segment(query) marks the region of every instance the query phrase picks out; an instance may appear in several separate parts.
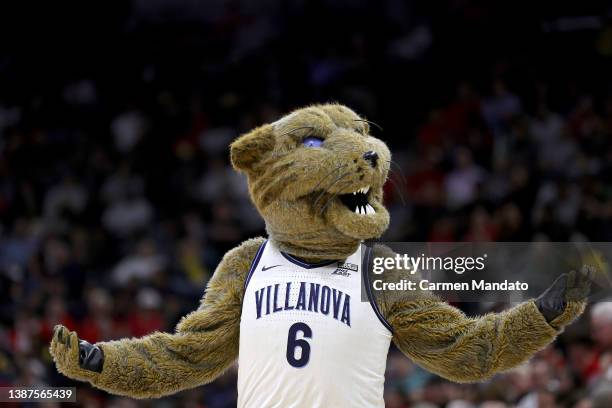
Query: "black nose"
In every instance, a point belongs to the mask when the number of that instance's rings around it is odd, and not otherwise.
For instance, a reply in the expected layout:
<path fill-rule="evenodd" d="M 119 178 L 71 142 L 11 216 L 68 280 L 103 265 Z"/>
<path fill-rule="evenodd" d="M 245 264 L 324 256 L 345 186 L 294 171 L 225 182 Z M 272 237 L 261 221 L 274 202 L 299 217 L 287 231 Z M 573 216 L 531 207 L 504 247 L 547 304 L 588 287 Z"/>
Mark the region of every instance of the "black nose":
<path fill-rule="evenodd" d="M 374 167 L 376 167 L 379 155 L 374 151 L 366 151 L 368 152 L 364 153 L 363 158 L 367 161 L 369 161 L 371 166 Z"/>

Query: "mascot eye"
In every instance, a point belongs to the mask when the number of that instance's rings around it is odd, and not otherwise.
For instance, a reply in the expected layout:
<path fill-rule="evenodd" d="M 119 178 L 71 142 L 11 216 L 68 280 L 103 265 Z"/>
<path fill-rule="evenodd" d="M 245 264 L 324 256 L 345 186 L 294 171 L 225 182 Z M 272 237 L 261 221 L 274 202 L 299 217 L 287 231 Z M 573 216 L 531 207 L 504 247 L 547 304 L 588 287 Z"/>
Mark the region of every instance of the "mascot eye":
<path fill-rule="evenodd" d="M 312 137 L 306 137 L 302 142 L 304 146 L 309 147 L 321 147 L 321 144 L 322 146 L 324 140 L 318 137 L 314 137 L 310 136 Z"/>

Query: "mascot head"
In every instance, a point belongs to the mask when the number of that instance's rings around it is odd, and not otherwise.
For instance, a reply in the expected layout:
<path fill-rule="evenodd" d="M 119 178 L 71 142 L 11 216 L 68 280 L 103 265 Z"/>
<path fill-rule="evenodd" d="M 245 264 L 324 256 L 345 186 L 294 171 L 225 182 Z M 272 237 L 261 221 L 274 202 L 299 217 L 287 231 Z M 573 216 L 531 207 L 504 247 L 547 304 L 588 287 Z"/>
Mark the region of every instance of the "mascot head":
<path fill-rule="evenodd" d="M 382 187 L 387 177 L 391 153 L 382 141 L 370 135 L 369 123 L 347 107 L 337 104 L 311 106 L 297 110 L 271 124 L 263 125 L 240 137 L 231 144 L 231 160 L 234 168 L 247 175 L 251 199 L 264 219 L 269 236 L 281 250 L 308 260 L 343 259 L 355 251 L 362 240 L 379 237 L 387 228 L 390 216 L 382 203 Z"/>

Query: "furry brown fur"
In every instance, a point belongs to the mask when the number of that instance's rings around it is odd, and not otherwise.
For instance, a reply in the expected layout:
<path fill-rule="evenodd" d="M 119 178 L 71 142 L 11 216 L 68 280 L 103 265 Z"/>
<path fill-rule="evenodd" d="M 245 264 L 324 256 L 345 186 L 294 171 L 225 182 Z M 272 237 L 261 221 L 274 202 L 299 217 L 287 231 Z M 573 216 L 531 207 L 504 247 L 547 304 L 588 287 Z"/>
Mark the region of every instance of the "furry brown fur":
<path fill-rule="evenodd" d="M 283 251 L 310 261 L 345 258 L 356 250 L 362 240 L 380 236 L 388 226 L 389 215 L 382 203 L 382 189 L 389 168 L 390 152 L 382 141 L 369 135 L 368 123 L 343 105 L 329 104 L 312 106 L 295 111 L 275 123 L 262 126 L 239 138 L 231 146 L 231 160 L 236 169 L 247 174 L 251 199 L 264 219 L 269 236 Z M 95 386 L 113 393 L 140 398 L 157 397 L 212 381 L 237 358 L 243 285 L 250 263 L 263 240 L 259 238 L 247 241 L 225 255 L 208 286 L 199 309 L 182 319 L 174 334 L 157 333 L 141 338 L 99 343 L 105 357 L 101 374 L 79 368 L 77 335 L 60 326 L 56 330 L 50 349 L 59 371 L 72 378 L 88 381 Z M 569 302 L 564 313 L 549 324 L 531 301 L 501 313 L 471 318 L 428 293 L 417 293 L 412 300 L 378 296 L 377 303 L 394 330 L 394 342 L 405 354 L 427 369 L 458 382 L 477 381 L 521 363 L 553 340 L 560 331 L 584 310 L 584 302 Z M 368 201 L 376 214 L 356 214 L 341 203 L 339 196 L 366 186 L 370 186 Z M 301 147 L 302 138 L 316 136 L 325 139 L 325 149 L 306 149 Z M 380 156 L 376 167 L 363 158 L 366 151 L 375 151 Z M 379 247 L 374 250 L 381 254 L 389 249 Z M 382 275 L 391 279 L 394 271 Z"/>

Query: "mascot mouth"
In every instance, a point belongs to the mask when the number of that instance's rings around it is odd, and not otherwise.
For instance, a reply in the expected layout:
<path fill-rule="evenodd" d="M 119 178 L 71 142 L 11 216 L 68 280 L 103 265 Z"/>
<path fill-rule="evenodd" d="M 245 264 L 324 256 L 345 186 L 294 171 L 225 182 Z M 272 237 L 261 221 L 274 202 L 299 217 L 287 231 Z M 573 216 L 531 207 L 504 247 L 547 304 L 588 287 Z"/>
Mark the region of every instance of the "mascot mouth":
<path fill-rule="evenodd" d="M 348 193 L 338 194 L 337 199 L 330 201 L 330 207 L 326 213 L 326 220 L 344 235 L 353 238 L 361 240 L 375 238 L 381 236 L 387 227 L 389 222 L 389 214 L 377 197 L 381 192 L 377 193 L 377 189 L 370 186 L 365 186 Z"/>
<path fill-rule="evenodd" d="M 355 191 L 347 194 L 343 194 L 339 196 L 341 202 L 351 211 L 357 214 L 366 215 L 375 214 L 376 212 L 373 206 L 369 203 L 369 199 L 370 187 L 366 186 Z"/>

